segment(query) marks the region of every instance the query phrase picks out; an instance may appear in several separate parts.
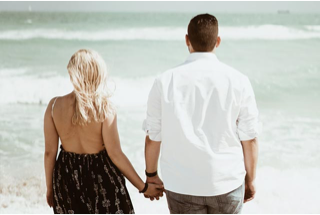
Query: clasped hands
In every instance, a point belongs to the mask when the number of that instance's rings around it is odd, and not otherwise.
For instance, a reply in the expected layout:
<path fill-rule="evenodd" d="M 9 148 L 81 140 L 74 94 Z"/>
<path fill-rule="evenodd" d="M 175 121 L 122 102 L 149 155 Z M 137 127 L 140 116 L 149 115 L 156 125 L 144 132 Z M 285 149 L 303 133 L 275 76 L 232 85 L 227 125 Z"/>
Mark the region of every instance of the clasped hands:
<path fill-rule="evenodd" d="M 154 199 L 159 200 L 163 195 L 164 190 L 165 192 L 164 186 L 162 181 L 159 177 L 158 175 L 151 177 L 147 177 L 146 182 L 147 184 L 148 182 L 148 188 L 146 192 L 144 194 L 145 198 L 149 198 L 152 202 Z"/>

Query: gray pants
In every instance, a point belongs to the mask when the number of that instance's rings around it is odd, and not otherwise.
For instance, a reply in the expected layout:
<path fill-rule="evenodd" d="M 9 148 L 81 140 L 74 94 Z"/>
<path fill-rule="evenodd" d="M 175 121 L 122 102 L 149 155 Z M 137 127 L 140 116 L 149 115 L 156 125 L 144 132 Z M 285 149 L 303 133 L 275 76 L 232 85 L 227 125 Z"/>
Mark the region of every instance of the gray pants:
<path fill-rule="evenodd" d="M 216 196 L 212 196 L 206 197 L 186 195 L 175 193 L 167 190 L 166 195 L 169 209 L 171 214 L 236 214 L 240 213 L 243 205 L 244 195 L 244 184 L 238 188 L 228 193 Z"/>

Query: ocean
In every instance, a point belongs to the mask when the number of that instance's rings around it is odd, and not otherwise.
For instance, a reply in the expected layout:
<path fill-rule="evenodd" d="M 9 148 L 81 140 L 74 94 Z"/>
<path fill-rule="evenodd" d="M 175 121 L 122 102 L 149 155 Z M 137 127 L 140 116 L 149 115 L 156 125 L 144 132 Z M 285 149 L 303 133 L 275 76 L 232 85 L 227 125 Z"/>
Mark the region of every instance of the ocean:
<path fill-rule="evenodd" d="M 189 20 L 197 14 L 189 13 L 78 13 L 0 12 L 0 213 L 53 213 L 46 204 L 45 195 L 46 191 L 44 174 L 43 155 L 44 151 L 43 118 L 46 106 L 51 98 L 69 93 L 72 89 L 66 67 L 71 55 L 79 49 L 88 48 L 98 51 L 106 61 L 110 78 L 110 85 L 115 91 L 112 99 L 118 110 L 119 130 L 121 142 L 124 151 L 142 178 L 144 178 L 144 133 L 141 129 L 146 110 L 147 97 L 155 76 L 183 62 L 189 54 L 184 39 Z M 256 199 L 244 205 L 243 213 L 320 213 L 320 164 L 320 14 L 278 14 L 215 14 L 219 21 L 222 44 L 217 50 L 217 55 L 220 60 L 234 67 L 249 77 L 256 95 L 262 128 L 260 136 L 259 163 L 257 173 L 257 192 Z M 137 213 L 168 213 L 165 197 L 155 203 L 147 200 L 127 181 L 128 188 Z"/>

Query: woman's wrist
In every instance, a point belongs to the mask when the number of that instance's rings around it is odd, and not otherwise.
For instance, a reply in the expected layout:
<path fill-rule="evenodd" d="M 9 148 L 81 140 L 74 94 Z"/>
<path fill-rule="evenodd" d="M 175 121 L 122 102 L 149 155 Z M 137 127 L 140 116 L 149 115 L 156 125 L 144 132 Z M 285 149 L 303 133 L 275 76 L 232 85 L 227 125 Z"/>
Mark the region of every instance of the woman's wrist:
<path fill-rule="evenodd" d="M 141 190 L 139 190 L 139 193 L 145 193 L 148 189 L 148 183 L 145 183 L 144 188 Z"/>
<path fill-rule="evenodd" d="M 141 180 L 138 185 L 137 187 L 138 191 L 140 191 L 144 189 L 145 185 L 145 183 Z"/>
<path fill-rule="evenodd" d="M 48 182 L 46 185 L 47 191 L 52 191 L 53 189 L 53 184 Z"/>

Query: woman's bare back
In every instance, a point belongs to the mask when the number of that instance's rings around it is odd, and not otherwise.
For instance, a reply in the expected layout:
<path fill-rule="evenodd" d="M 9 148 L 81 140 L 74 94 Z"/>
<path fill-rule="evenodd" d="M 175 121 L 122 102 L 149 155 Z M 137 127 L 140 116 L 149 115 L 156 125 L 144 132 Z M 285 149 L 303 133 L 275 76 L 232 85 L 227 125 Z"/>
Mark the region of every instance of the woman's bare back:
<path fill-rule="evenodd" d="M 52 113 L 53 120 L 58 134 L 60 138 L 62 145 L 65 151 L 77 153 L 82 154 L 90 154 L 97 153 L 105 148 L 104 147 L 102 133 L 102 123 L 96 123 L 94 122 L 84 126 L 76 125 L 72 125 L 72 117 L 74 113 L 75 103 L 75 95 L 73 92 L 61 97 L 57 97 L 56 101 L 53 106 Z"/>

